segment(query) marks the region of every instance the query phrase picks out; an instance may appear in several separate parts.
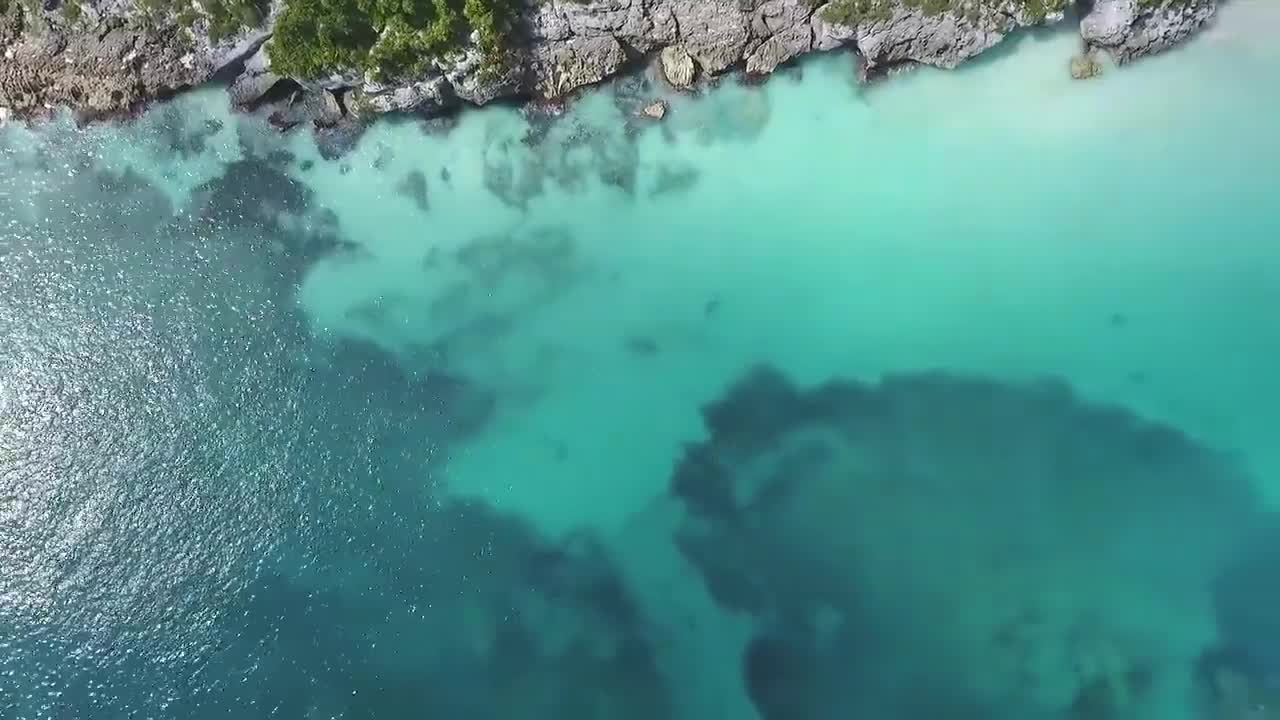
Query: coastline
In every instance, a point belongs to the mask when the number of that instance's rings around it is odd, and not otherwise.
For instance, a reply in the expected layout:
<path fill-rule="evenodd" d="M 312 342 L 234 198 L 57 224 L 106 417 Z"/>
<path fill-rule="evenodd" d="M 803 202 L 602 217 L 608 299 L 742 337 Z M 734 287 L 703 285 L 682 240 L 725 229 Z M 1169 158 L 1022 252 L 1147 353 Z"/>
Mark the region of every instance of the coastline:
<path fill-rule="evenodd" d="M 866 82 L 904 67 L 923 65 L 950 69 L 999 45 L 1010 34 L 1024 28 L 1079 22 L 1081 54 L 1065 71 L 1084 79 L 1102 70 L 1097 58 L 1104 53 L 1121 64 L 1176 46 L 1205 26 L 1217 11 L 1217 0 L 1094 0 L 1090 7 L 1068 7 L 1065 0 L 976 2 L 963 11 L 930 11 L 910 0 L 889 0 L 880 13 L 852 17 L 832 11 L 837 4 L 795 0 L 755 0 L 749 3 L 721 0 L 552 0 L 522 6 L 514 23 L 515 46 L 498 71 L 487 61 L 474 32 L 465 46 L 419 72 L 376 80 L 373 73 L 341 68 L 323 77 L 293 77 L 273 72 L 269 45 L 284 2 L 273 2 L 260 25 L 215 41 L 203 19 L 183 28 L 174 20 L 139 11 L 133 0 L 103 0 L 78 6 L 73 20 L 61 0 L 52 0 L 38 13 L 16 0 L 1 13 L 0 120 L 40 118 L 59 108 L 70 108 L 82 122 L 128 116 L 155 101 L 216 80 L 228 81 L 229 102 L 242 109 L 266 109 L 271 123 L 282 130 L 308 124 L 318 129 L 357 126 L 379 115 L 394 113 L 439 117 L 468 105 L 481 106 L 498 100 L 526 103 L 554 112 L 579 89 L 646 67 L 675 89 L 693 91 L 733 72 L 760 79 L 797 58 L 817 51 L 852 51 L 859 80 Z"/>

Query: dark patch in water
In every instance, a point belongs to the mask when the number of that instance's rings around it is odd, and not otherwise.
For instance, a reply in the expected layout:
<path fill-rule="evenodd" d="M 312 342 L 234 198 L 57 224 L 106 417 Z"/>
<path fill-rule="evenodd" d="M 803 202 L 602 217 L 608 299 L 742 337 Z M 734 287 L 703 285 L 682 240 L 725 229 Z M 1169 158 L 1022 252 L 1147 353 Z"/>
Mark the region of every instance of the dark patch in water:
<path fill-rule="evenodd" d="M 377 148 L 377 152 L 372 162 L 372 167 L 377 170 L 384 170 L 394 157 L 390 147 L 384 143 L 380 143 Z"/>
<path fill-rule="evenodd" d="M 945 623 L 946 598 L 884 596 L 885 567 L 901 566 L 905 587 L 915 587 L 923 571 L 904 549 L 867 543 L 857 529 L 868 522 L 881 523 L 861 503 L 885 503 L 884 512 L 946 515 L 988 530 L 991 552 L 1045 542 L 1044 523 L 1112 528 L 1123 541 L 1089 536 L 1112 573 L 1150 573 L 1150 583 L 1184 582 L 1181 567 L 1172 579 L 1142 554 L 1179 546 L 1188 523 L 1196 524 L 1198 541 L 1225 552 L 1244 540 L 1261 507 L 1255 485 L 1229 458 L 1197 444 L 1180 429 L 1143 420 L 1127 410 L 1081 402 L 1063 382 L 1004 383 L 942 372 L 893 375 L 877 383 L 835 381 L 800 389 L 775 369 L 756 368 L 703 411 L 708 440 L 689 446 L 671 476 L 671 494 L 682 500 L 688 514 L 677 533 L 677 546 L 702 577 L 713 599 L 724 608 L 753 615 L 769 630 L 753 641 L 744 660 L 744 680 L 763 717 L 1019 718 L 1035 712 L 1035 674 L 1028 674 L 1003 708 L 988 708 L 955 680 L 958 668 L 934 662 L 943 652 L 931 647 L 929 623 Z M 1260 535 L 1220 583 L 1216 593 L 1224 638 L 1258 662 L 1280 668 L 1280 614 L 1280 529 Z M 1034 612 L 1027 619 L 992 628 L 991 645 L 1013 661 L 1031 651 L 1058 652 L 1035 629 Z M 1134 650 L 1120 679 L 1135 703 L 1165 681 L 1157 675 L 1175 671 Z M 1116 711 L 1110 680 L 1086 677 L 1067 716 Z M 842 620 L 838 659 L 816 645 L 796 619 L 811 617 L 832 608 Z M 1007 567 L 1040 561 L 1013 553 L 992 561 Z M 834 664 L 842 668 L 840 681 L 814 680 Z M 1130 570 L 1124 564 L 1130 553 L 1138 553 Z M 896 636 L 922 636 L 904 645 Z M 1018 665 L 1007 676 L 1016 686 Z"/>
<path fill-rule="evenodd" d="M 659 168 L 653 187 L 650 192 L 650 197 L 656 197 L 667 194 L 688 192 L 696 183 L 700 172 L 695 168 L 674 168 L 664 165 Z"/>
<path fill-rule="evenodd" d="M 820 710 L 824 702 L 815 682 L 819 674 L 818 658 L 814 648 L 799 633 L 776 629 L 769 629 L 759 633 L 750 641 L 744 654 L 742 671 L 744 687 L 762 720 L 796 720 L 801 718 L 818 720 L 828 715 Z"/>
<path fill-rule="evenodd" d="M 425 212 L 429 210 L 427 177 L 421 170 L 412 170 L 397 184 L 396 189 L 399 194 L 410 199 L 420 211 Z"/>
<path fill-rule="evenodd" d="M 222 175 L 198 187 L 194 194 L 193 206 L 201 208 L 200 215 L 206 220 L 227 227 L 262 226 L 274 224 L 281 212 L 300 216 L 310 205 L 312 193 L 303 183 L 291 177 L 268 159 L 251 156 L 229 163 Z"/>
<path fill-rule="evenodd" d="M 190 130 L 186 127 L 182 110 L 175 105 L 163 105 L 153 110 L 160 115 L 158 127 L 164 150 L 176 154 L 179 160 L 188 161 L 206 151 L 210 139 L 223 129 L 224 125 L 221 121 L 214 119 L 207 120 L 200 127 Z"/>
<path fill-rule="evenodd" d="M 1224 570 L 1214 586 L 1214 599 L 1218 628 L 1223 644 L 1246 666 L 1241 668 L 1254 675 L 1280 677 L 1280 516 L 1269 515 L 1263 521 Z"/>
<path fill-rule="evenodd" d="M 628 352 L 634 355 L 644 357 L 650 357 L 658 354 L 660 348 L 656 340 L 650 337 L 644 336 L 631 336 L 626 339 L 624 346 Z"/>

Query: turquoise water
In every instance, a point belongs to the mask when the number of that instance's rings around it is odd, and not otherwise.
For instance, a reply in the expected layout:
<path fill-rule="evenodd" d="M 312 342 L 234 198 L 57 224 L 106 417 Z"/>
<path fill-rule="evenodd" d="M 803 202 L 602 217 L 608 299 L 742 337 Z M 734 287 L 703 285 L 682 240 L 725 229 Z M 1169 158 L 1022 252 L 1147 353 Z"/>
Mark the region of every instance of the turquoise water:
<path fill-rule="evenodd" d="M 556 121 L 532 121 L 509 107 L 465 113 L 452 125 L 385 120 L 342 157 L 327 158 L 305 134 L 279 136 L 258 119 L 230 114 L 216 89 L 188 94 L 129 125 L 0 130 L 0 693 L 3 718 L 1020 718 L 1271 718 L 1271 676 L 1280 674 L 1280 546 L 1271 513 L 1280 496 L 1280 271 L 1279 53 L 1264 33 L 1275 12 L 1267 3 L 1234 0 L 1215 28 L 1184 49 L 1076 84 L 1065 70 L 1078 41 L 1067 32 L 1025 34 L 960 72 L 919 71 L 870 88 L 855 85 L 848 55 L 815 58 L 755 88 L 728 80 L 703 97 L 676 97 L 660 125 L 631 118 L 632 104 L 664 93 L 633 80 L 590 93 Z"/>

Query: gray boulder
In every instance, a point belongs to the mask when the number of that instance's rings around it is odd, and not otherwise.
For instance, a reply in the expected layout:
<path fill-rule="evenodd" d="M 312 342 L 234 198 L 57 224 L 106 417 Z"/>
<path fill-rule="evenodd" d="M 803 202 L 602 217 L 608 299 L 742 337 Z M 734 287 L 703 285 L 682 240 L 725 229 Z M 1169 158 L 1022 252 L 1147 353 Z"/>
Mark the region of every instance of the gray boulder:
<path fill-rule="evenodd" d="M 695 61 L 681 45 L 675 45 L 664 48 L 660 54 L 660 63 L 663 75 L 670 85 L 678 89 L 687 89 L 692 86 L 695 77 L 696 69 Z"/>
<path fill-rule="evenodd" d="M 537 92 L 544 97 L 557 97 L 565 95 L 577 88 L 596 83 L 618 72 L 626 62 L 626 54 L 620 43 L 610 34 L 594 37 L 576 37 L 564 42 L 539 47 L 533 61 Z"/>
<path fill-rule="evenodd" d="M 746 59 L 746 73 L 759 75 L 771 73 L 779 65 L 787 61 L 811 50 L 813 45 L 813 31 L 807 22 L 803 22 L 793 27 L 774 34 L 757 47 Z"/>
<path fill-rule="evenodd" d="M 252 107 L 265 97 L 283 78 L 270 71 L 270 60 L 263 46 L 251 57 L 247 60 L 241 73 L 232 83 L 228 90 L 232 103 L 240 107 Z"/>
<path fill-rule="evenodd" d="M 381 88 L 375 93 L 364 92 L 355 106 L 362 112 L 384 113 L 395 112 L 423 112 L 428 114 L 442 110 L 453 104 L 450 84 L 442 76 L 437 76 L 432 78 L 398 85 L 390 88 Z"/>

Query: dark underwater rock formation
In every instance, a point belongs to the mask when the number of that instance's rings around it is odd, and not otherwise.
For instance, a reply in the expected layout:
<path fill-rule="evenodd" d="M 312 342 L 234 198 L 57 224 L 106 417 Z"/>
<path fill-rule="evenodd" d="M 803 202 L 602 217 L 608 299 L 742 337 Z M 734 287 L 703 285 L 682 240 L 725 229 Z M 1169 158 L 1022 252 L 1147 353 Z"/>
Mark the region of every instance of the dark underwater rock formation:
<path fill-rule="evenodd" d="M 689 509 L 677 542 L 722 607 L 755 616 L 765 629 L 744 659 L 744 679 L 764 718 L 779 717 L 1135 717 L 1167 678 L 1188 677 L 1199 653 L 1214 642 L 1208 588 L 1244 544 L 1260 512 L 1254 484 L 1228 457 L 1202 446 L 1175 428 L 1144 420 L 1122 409 L 1087 403 L 1058 381 L 1015 384 L 937 372 L 888 376 L 876 384 L 834 381 L 802 390 L 771 368 L 757 368 L 703 411 L 709 439 L 689 448 L 672 477 L 672 490 Z M 1169 641 L 1171 627 L 1201 627 L 1199 634 Z M 782 668 L 823 668 L 841 679 L 824 681 L 819 671 L 791 673 Z"/>
<path fill-rule="evenodd" d="M 1271 517 L 1253 534 L 1249 541 L 1224 569 L 1214 585 L 1214 598 L 1219 629 L 1223 644 L 1238 660 L 1237 665 L 1256 677 L 1280 678 L 1280 517 Z"/>
<path fill-rule="evenodd" d="M 558 542 L 542 537 L 518 519 L 481 505 L 446 500 L 402 514 L 394 508 L 411 500 L 407 496 L 347 510 L 337 505 L 317 520 L 328 524 L 305 568 L 283 567 L 265 576 L 243 613 L 254 625 L 238 634 L 220 676 L 240 677 L 242 664 L 261 668 L 246 684 L 226 688 L 225 698 L 191 700 L 182 710 L 256 703 L 260 707 L 277 707 L 285 717 L 335 716 L 374 719 L 395 716 L 409 709 L 429 708 L 442 717 L 480 720 L 563 719 L 655 720 L 674 716 L 666 686 L 654 659 L 649 632 L 609 557 L 587 537 Z"/>

